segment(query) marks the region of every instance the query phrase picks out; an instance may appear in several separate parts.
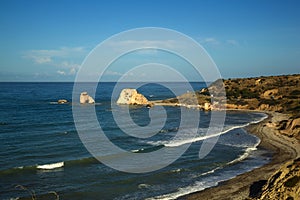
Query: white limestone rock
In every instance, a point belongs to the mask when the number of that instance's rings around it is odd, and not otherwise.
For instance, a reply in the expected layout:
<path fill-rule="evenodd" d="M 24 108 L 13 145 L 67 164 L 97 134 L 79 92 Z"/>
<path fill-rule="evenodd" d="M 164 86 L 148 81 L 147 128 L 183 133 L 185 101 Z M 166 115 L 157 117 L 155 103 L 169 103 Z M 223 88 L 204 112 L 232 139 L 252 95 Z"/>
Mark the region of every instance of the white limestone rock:
<path fill-rule="evenodd" d="M 86 103 L 90 104 L 94 104 L 95 103 L 94 99 L 90 96 L 89 96 L 87 92 L 82 92 L 80 95 L 80 103 L 82 104 L 86 104 Z"/>
<path fill-rule="evenodd" d="M 117 101 L 117 104 L 137 105 L 148 105 L 149 103 L 149 102 L 146 97 L 139 93 L 138 93 L 136 89 L 123 89 L 121 92 L 119 97 Z"/>

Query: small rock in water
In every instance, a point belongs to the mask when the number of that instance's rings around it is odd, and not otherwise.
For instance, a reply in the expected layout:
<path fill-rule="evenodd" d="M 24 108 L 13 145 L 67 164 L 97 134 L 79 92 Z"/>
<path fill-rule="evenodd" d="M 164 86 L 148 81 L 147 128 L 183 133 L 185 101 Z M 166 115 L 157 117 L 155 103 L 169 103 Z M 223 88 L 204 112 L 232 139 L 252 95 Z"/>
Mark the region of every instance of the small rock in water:
<path fill-rule="evenodd" d="M 60 99 L 59 101 L 58 99 L 58 104 L 64 104 L 69 102 L 65 99 Z"/>

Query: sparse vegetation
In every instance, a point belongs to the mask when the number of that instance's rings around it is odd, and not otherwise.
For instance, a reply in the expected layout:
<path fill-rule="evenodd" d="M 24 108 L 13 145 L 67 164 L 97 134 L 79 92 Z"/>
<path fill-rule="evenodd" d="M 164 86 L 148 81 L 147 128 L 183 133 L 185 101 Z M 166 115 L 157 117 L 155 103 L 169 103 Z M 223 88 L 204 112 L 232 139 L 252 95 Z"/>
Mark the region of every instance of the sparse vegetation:
<path fill-rule="evenodd" d="M 285 187 L 293 187 L 300 181 L 300 177 L 299 176 L 295 176 L 287 180 L 284 184 Z"/>
<path fill-rule="evenodd" d="M 247 108 L 256 109 L 260 109 L 259 106 L 263 104 L 269 105 L 264 107 L 264 108 L 275 111 L 286 112 L 292 113 L 299 112 L 300 108 L 300 101 L 299 103 L 300 95 L 300 74 L 296 75 L 291 75 L 263 77 L 255 78 L 233 79 L 224 80 L 225 89 L 226 91 L 227 103 L 237 105 L 244 105 L 248 104 Z M 220 79 L 210 85 L 210 90 L 218 90 L 218 86 L 220 85 Z"/>

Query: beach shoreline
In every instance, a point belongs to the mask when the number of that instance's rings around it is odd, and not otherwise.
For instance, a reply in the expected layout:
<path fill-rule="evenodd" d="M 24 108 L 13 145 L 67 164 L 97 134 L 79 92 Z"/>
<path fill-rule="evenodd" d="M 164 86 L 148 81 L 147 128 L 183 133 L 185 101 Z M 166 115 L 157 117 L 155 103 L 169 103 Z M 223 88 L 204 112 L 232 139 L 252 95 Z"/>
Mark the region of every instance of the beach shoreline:
<path fill-rule="evenodd" d="M 257 148 L 262 148 L 270 150 L 273 154 L 270 162 L 260 167 L 239 175 L 231 179 L 221 182 L 216 186 L 197 192 L 186 195 L 179 198 L 180 199 L 196 200 L 197 199 L 251 199 L 249 196 L 257 195 L 258 191 L 251 189 L 251 195 L 250 192 L 250 188 L 255 184 L 259 185 L 260 181 L 268 180 L 275 171 L 279 169 L 282 165 L 288 161 L 296 158 L 300 156 L 299 142 L 297 139 L 288 137 L 281 134 L 279 132 L 275 127 L 268 126 L 268 123 L 271 122 L 275 123 L 289 118 L 289 115 L 273 112 L 265 112 L 269 117 L 260 122 L 256 124 L 252 124 L 244 128 L 248 131 L 248 132 L 255 135 L 261 139 L 260 143 Z"/>

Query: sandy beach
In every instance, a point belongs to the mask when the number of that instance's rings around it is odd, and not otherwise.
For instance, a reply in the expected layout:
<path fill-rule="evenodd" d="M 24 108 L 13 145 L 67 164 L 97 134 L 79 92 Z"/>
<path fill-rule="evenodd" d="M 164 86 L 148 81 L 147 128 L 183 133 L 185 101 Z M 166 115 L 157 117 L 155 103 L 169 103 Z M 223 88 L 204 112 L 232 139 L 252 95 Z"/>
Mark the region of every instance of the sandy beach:
<path fill-rule="evenodd" d="M 218 185 L 214 187 L 206 189 L 202 191 L 187 195 L 180 198 L 181 199 L 195 200 L 196 199 L 250 199 L 249 195 L 250 196 L 255 196 L 256 190 L 256 186 L 260 187 L 259 186 L 260 181 L 268 179 L 281 165 L 290 160 L 299 157 L 300 153 L 299 142 L 297 139 L 288 137 L 280 134 L 276 128 L 269 126 L 270 122 L 278 122 L 287 119 L 288 115 L 278 113 L 274 112 L 268 112 L 269 117 L 260 123 L 251 125 L 246 128 L 250 133 L 254 134 L 260 138 L 261 142 L 258 148 L 264 148 L 272 151 L 273 154 L 271 162 L 261 167 L 240 175 L 234 178 L 227 181 L 222 182 Z"/>

